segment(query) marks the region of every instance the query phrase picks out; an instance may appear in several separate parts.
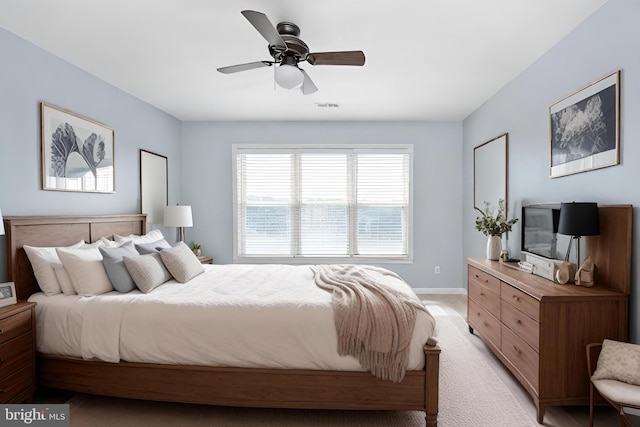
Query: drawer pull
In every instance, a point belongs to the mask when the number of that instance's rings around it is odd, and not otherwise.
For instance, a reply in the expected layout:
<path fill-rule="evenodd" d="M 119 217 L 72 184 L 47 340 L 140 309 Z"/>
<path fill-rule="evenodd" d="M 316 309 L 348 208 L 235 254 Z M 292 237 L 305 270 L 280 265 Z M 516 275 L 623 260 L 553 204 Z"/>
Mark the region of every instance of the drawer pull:
<path fill-rule="evenodd" d="M 521 350 L 516 346 L 514 344 L 513 349 L 519 354 L 521 354 Z"/>
<path fill-rule="evenodd" d="M 477 312 L 477 316 L 480 317 L 481 317 L 481 313 L 479 312 Z"/>
<path fill-rule="evenodd" d="M 483 323 L 484 326 L 489 326 L 489 325 L 485 320 Z"/>
<path fill-rule="evenodd" d="M 0 364 L 4 363 L 4 359 L 0 358 Z"/>
<path fill-rule="evenodd" d="M 486 295 L 482 292 L 480 292 L 480 296 L 484 296 Z"/>
<path fill-rule="evenodd" d="M 0 334 L 1 336 L 4 332 L 1 328 L 0 330 Z"/>
<path fill-rule="evenodd" d="M 516 295 L 512 295 L 512 299 L 514 299 L 516 301 L 520 301 L 520 298 Z"/>
<path fill-rule="evenodd" d="M 522 324 L 521 320 L 519 319 L 517 319 L 516 322 L 518 325 Z"/>

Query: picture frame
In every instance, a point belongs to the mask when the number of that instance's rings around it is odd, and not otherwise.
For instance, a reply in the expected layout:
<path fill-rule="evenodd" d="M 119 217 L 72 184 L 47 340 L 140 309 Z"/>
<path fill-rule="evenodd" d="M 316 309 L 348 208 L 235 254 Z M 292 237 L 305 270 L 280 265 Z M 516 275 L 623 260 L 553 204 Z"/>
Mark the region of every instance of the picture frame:
<path fill-rule="evenodd" d="M 115 193 L 114 157 L 114 130 L 106 125 L 71 112 L 53 106 L 45 103 L 41 103 L 41 132 L 42 184 L 43 190 L 106 193 Z"/>
<path fill-rule="evenodd" d="M 549 106 L 550 128 L 550 178 L 554 178 L 616 165 L 620 163 L 620 69 L 602 78 L 569 96 Z"/>
<path fill-rule="evenodd" d="M 141 213 L 147 214 L 147 227 L 151 229 L 156 228 L 155 226 L 163 224 L 164 209 L 168 204 L 168 157 L 142 149 L 140 149 L 140 191 Z"/>
<path fill-rule="evenodd" d="M 17 303 L 17 298 L 15 288 L 15 286 L 13 282 L 0 283 L 0 307 L 11 305 Z"/>

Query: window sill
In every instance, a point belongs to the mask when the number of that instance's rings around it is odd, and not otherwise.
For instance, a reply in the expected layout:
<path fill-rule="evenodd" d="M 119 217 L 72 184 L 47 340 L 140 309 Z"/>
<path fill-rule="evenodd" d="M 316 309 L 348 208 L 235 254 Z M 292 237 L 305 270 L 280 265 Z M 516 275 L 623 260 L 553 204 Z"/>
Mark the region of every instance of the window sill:
<path fill-rule="evenodd" d="M 234 259 L 234 263 L 243 264 L 243 263 L 252 264 L 413 264 L 413 257 L 376 257 L 366 256 L 349 258 L 339 257 L 269 257 L 265 256 L 245 257 L 236 257 Z"/>

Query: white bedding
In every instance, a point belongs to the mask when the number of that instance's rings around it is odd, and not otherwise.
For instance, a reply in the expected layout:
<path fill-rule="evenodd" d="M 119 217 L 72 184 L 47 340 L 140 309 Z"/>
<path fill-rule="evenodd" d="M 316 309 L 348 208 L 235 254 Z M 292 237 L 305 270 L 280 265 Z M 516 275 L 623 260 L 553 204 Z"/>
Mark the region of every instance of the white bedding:
<path fill-rule="evenodd" d="M 125 361 L 170 364 L 326 370 L 364 370 L 354 357 L 337 355 L 337 340 L 330 294 L 316 286 L 310 266 L 272 265 L 205 265 L 205 272 L 183 285 L 172 280 L 145 295 L 137 290 L 124 294 L 114 292 L 92 297 L 34 294 L 29 300 L 36 302 L 37 334 L 37 350 L 43 354 L 73 356 L 112 362 Z M 424 365 L 423 344 L 435 334 L 435 321 L 429 313 L 419 312 L 416 321 L 407 370 L 421 369 Z M 385 283 L 419 301 L 409 286 L 403 281 L 388 276 Z"/>

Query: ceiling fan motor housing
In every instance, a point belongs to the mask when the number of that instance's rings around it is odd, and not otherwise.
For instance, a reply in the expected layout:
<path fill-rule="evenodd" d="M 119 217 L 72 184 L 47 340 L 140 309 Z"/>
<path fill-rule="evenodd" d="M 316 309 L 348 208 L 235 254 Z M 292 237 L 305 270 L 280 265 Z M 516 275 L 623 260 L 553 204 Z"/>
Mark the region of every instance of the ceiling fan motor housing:
<path fill-rule="evenodd" d="M 280 47 L 275 45 L 269 45 L 269 50 L 270 54 L 277 62 L 281 62 L 286 57 L 293 57 L 297 62 L 306 60 L 309 53 L 309 46 L 298 37 L 300 33 L 300 29 L 296 24 L 289 22 L 282 22 L 277 25 L 277 30 L 285 44 L 287 49 L 283 52 Z"/>

